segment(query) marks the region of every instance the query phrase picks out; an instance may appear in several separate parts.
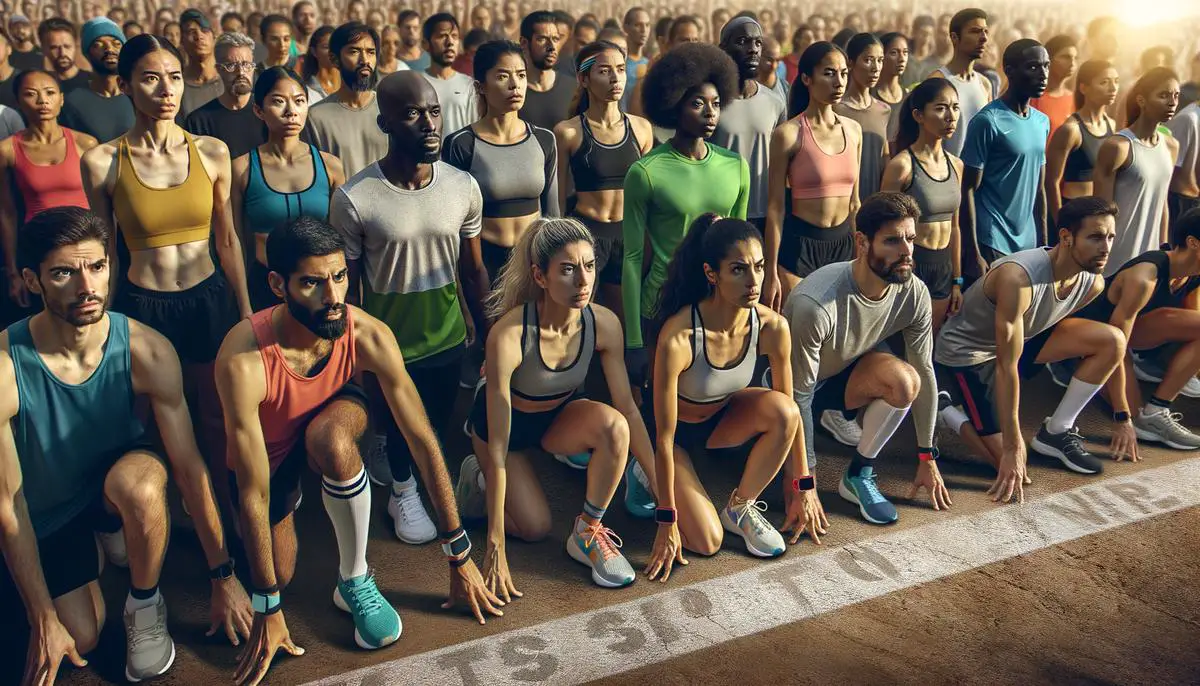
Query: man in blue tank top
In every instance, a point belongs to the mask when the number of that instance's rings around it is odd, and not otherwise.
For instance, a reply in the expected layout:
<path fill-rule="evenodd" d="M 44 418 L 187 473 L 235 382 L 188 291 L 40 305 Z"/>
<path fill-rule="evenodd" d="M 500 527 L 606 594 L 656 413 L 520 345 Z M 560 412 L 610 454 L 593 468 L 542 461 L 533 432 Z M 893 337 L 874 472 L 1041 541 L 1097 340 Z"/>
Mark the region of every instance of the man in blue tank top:
<path fill-rule="evenodd" d="M 64 658 L 82 668 L 84 655 L 96 646 L 106 612 L 98 581 L 97 532 L 114 564 L 128 566 L 132 585 L 123 612 L 127 637 L 126 678 L 135 682 L 165 673 L 175 658 L 175 648 L 167 629 L 167 610 L 157 587 L 170 531 L 165 490 L 170 470 L 194 519 L 212 579 L 211 635 L 221 628 L 233 645 L 248 636 L 252 615 L 248 597 L 234 574 L 206 465 L 198 450 L 186 402 L 179 359 L 169 342 L 159 333 L 120 314 L 106 312 L 110 276 L 107 250 L 111 237 L 107 223 L 88 210 L 63 207 L 41 213 L 21 229 L 16 250 L 27 288 L 43 298 L 44 310 L 7 328 L 0 336 L 0 547 L 8 566 L 0 576 L 0 605 L 10 609 L 18 594 L 32 625 L 25 674 L 31 683 L 51 682 Z M 135 396 L 148 396 L 168 459 L 151 450 L 134 410 Z"/>

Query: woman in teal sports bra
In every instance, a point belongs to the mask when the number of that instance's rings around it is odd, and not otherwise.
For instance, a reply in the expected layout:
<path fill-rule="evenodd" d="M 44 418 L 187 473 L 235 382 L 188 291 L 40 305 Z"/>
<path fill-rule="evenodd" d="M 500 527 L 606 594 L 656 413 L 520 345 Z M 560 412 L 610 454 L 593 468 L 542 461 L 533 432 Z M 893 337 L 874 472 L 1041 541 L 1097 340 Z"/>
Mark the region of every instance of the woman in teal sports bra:
<path fill-rule="evenodd" d="M 283 67 L 273 67 L 263 72 L 256 82 L 253 95 L 255 112 L 269 131 L 267 142 L 232 161 L 233 185 L 232 201 L 235 222 L 247 256 L 247 282 L 252 308 L 257 311 L 280 301 L 271 290 L 267 280 L 266 239 L 272 229 L 289 224 L 302 216 L 327 220 L 330 196 L 346 180 L 339 158 L 300 141 L 300 133 L 305 127 L 309 104 L 306 88 L 295 73 Z"/>

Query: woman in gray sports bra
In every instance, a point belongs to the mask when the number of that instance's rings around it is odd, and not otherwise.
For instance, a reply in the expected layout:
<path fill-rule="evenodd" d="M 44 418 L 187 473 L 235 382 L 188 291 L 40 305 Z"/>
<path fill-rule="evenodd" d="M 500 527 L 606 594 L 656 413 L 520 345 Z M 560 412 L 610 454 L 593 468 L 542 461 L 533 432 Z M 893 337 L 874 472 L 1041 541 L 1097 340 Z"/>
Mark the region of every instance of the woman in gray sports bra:
<path fill-rule="evenodd" d="M 539 467 L 522 451 L 536 449 L 565 454 L 590 453 L 585 504 L 565 543 L 570 557 L 590 567 L 595 584 L 616 589 L 634 582 L 634 571 L 619 551 L 621 540 L 601 522 L 621 480 L 631 448 L 649 475 L 653 473 L 653 447 L 632 396 L 624 363 L 624 341 L 620 322 L 610 310 L 590 303 L 596 285 L 594 239 L 584 226 L 575 219 L 539 219 L 521 236 L 488 301 L 489 315 L 495 320 L 487 339 L 486 382 L 477 392 L 470 418 L 474 453 L 463 461 L 455 494 L 465 517 L 488 517 L 488 543 L 482 571 L 489 588 L 506 602 L 519 594 L 509 573 L 504 541 L 506 535 L 529 541 L 544 539 L 551 531 L 549 506 L 536 476 Z M 580 392 L 594 356 L 600 360 L 614 406 L 586 399 Z"/>
<path fill-rule="evenodd" d="M 953 134 L 960 122 L 957 91 L 949 80 L 933 77 L 919 84 L 902 104 L 896 141 L 897 153 L 885 168 L 881 190 L 904 192 L 915 199 L 921 214 L 917 223 L 913 257 L 915 275 L 928 286 L 933 308 L 933 330 L 936 334 L 948 316 L 957 313 L 962 303 L 959 209 L 961 195 L 962 161 L 944 149 L 944 144 Z"/>
<path fill-rule="evenodd" d="M 799 478 L 808 476 L 797 405 L 791 397 L 790 335 L 782 317 L 760 302 L 765 266 L 761 233 L 749 222 L 706 214 L 694 221 L 670 263 L 658 305 L 657 344 L 653 366 L 653 402 L 642 410 L 654 414 L 660 522 L 648 571 L 652 580 L 659 572 L 668 577 L 672 566 L 682 560 L 681 547 L 702 555 L 714 555 L 721 546 L 724 530 L 742 538 L 750 554 L 760 557 L 777 557 L 785 551 L 784 537 L 759 513 L 767 507 L 759 498 L 791 453 Z M 752 443 L 740 482 L 718 514 L 696 473 L 689 454 L 698 449 L 714 450 L 737 447 Z M 756 359 L 762 354 L 787 370 L 775 376 L 775 389 L 752 388 Z M 789 498 L 789 502 L 808 502 L 809 498 Z"/>
<path fill-rule="evenodd" d="M 1049 220 L 1054 221 L 1065 200 L 1091 195 L 1093 191 L 1092 176 L 1101 142 L 1117 130 L 1115 121 L 1106 112 L 1116 100 L 1119 90 L 1119 76 L 1115 67 L 1107 61 L 1091 60 L 1082 64 L 1076 77 L 1075 98 L 1076 111 L 1052 135 L 1047 145 L 1044 187 L 1046 192 Z"/>

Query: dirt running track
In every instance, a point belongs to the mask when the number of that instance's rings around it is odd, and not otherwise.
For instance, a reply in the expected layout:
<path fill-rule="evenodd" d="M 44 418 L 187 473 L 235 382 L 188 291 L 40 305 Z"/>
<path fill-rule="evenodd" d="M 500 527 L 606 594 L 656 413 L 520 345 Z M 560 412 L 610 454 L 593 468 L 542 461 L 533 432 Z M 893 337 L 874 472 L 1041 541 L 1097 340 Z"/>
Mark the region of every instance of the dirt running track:
<path fill-rule="evenodd" d="M 537 545 L 509 543 L 509 559 L 517 586 L 527 595 L 485 626 L 439 609 L 447 586 L 446 566 L 436 543 L 414 548 L 392 538 L 384 489 L 376 488 L 369 558 L 384 593 L 400 611 L 405 630 L 398 644 L 370 654 L 353 647 L 351 620 L 330 603 L 337 563 L 332 533 L 312 479 L 298 517 L 301 556 L 295 580 L 283 598 L 294 641 L 308 650 L 304 657 L 277 660 L 268 684 L 322 683 L 370 686 L 406 683 L 648 683 L 812 682 L 889 683 L 1200 683 L 1200 455 L 1145 448 L 1143 463 L 1112 465 L 1097 479 L 1071 474 L 1031 454 L 1033 484 L 1026 507 L 996 508 L 984 495 L 993 471 L 944 438 L 942 469 L 956 502 L 951 513 L 934 513 L 924 502 L 903 502 L 916 457 L 895 448 L 914 445 L 909 426 L 880 458 L 881 486 L 900 505 L 901 521 L 893 527 L 869 527 L 835 493 L 849 450 L 820 435 L 818 481 L 833 529 L 820 548 L 806 541 L 775 562 L 751 559 L 734 540 L 712 559 L 697 558 L 665 586 L 641 578 L 632 588 L 610 592 L 593 586 L 585 568 L 567 558 L 560 544 L 583 499 L 583 475 L 545 457 L 543 480 L 560 535 Z M 208 586 L 201 552 L 192 533 L 176 528 L 162 581 L 179 656 L 162 684 L 230 684 L 237 651 L 205 636 Z M 127 572 L 110 568 L 101 581 L 110 610 L 106 631 L 88 669 L 63 672 L 59 682 L 70 686 L 123 683 L 124 639 L 119 612 L 128 582 Z M 631 561 L 640 571 L 652 547 L 653 525 L 631 519 L 616 502 L 605 522 L 622 536 Z M 1029 436 L 1061 392 L 1044 375 L 1024 385 L 1023 425 Z M 742 467 L 700 456 L 696 463 L 714 499 L 724 502 Z M 0 652 L 0 685 L 19 682 L 26 638 L 17 636 Z M 1107 443 L 1104 415 L 1094 406 L 1080 419 L 1083 432 L 1097 450 Z M 442 430 L 453 475 L 467 448 L 459 424 Z M 1200 402 L 1184 400 L 1178 406 L 1192 426 L 1200 426 Z M 782 521 L 781 494 L 768 489 L 769 519 Z M 469 400 L 462 395 L 457 419 Z"/>

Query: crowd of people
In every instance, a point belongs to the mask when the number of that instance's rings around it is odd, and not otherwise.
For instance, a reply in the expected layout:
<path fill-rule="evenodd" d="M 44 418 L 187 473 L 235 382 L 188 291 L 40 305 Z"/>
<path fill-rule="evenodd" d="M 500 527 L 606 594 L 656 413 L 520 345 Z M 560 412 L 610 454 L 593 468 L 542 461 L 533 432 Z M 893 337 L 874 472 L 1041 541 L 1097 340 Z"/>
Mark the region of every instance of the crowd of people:
<path fill-rule="evenodd" d="M 295 521 L 305 471 L 316 471 L 338 551 L 332 603 L 350 615 L 359 648 L 394 644 L 403 626 L 366 560 L 373 484 L 385 489 L 394 536 L 411 546 L 439 541 L 449 565 L 448 608 L 467 608 L 480 623 L 519 604 L 505 541 L 564 536 L 566 550 L 602 588 L 624 588 L 638 576 L 604 517 L 615 501 L 657 531 L 644 578 L 665 583 L 689 555 L 714 556 L 730 534 L 754 557 L 776 558 L 806 535 L 816 544 L 830 527 L 815 482 L 817 426 L 854 451 L 835 489 L 873 525 L 897 522 L 899 512 L 877 484 L 876 460 L 912 410 L 917 468 L 907 498 L 925 497 L 935 511 L 954 505 L 939 468 L 938 434 L 956 437 L 997 472 L 988 494 L 999 503 L 1024 501 L 1029 448 L 1084 476 L 1105 468 L 1074 427 L 1092 399 L 1111 415 L 1111 459 L 1139 461 L 1139 443 L 1200 450 L 1175 401 L 1200 395 L 1200 68 L 1193 30 L 1171 45 L 1129 45 L 1122 22 L 1048 7 L 960 9 L 936 16 L 864 5 L 687 14 L 687 7 L 579 5 L 579 16 L 508 0 L 499 5 L 423 0 L 409 9 L 356 1 L 179 8 L 59 0 L 0 12 L 0 245 L 7 288 L 0 339 L 0 606 L 24 609 L 31 628 L 24 683 L 52 684 L 62 664 L 85 665 L 107 616 L 97 581 L 106 562 L 128 568 L 126 677 L 134 682 L 166 673 L 176 657 L 159 582 L 169 536 L 169 484 L 193 523 L 211 576 L 211 630 L 244 647 L 234 680 L 257 685 L 279 651 L 297 656 L 281 601 L 300 559 Z M 539 478 L 548 456 L 587 474 L 585 499 L 571 524 L 555 524 Z M 1027 446 L 1021 428 L 1022 382 L 1044 369 L 1066 390 Z M 738 486 L 714 501 L 692 463 L 697 451 L 740 454 Z M 443 455 L 443 437 L 462 427 L 474 454 Z M 783 522 L 768 520 L 764 490 L 783 483 Z M 485 551 L 476 556 L 463 523 L 485 522 Z M 453 415 L 460 386 L 475 393 L 467 417 Z"/>

